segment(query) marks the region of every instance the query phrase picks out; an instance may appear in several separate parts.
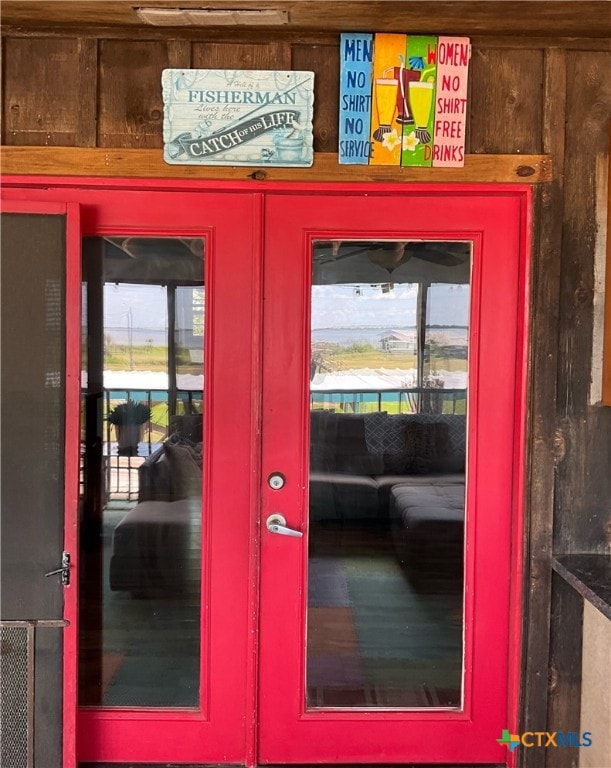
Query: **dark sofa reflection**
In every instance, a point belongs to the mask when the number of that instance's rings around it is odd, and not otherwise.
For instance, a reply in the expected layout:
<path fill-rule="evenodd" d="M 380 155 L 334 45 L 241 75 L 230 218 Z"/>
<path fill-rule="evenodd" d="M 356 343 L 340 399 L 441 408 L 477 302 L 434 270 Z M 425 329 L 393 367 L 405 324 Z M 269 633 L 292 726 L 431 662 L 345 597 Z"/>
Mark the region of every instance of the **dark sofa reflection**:
<path fill-rule="evenodd" d="M 199 591 L 200 569 L 202 495 L 202 415 L 172 417 L 170 424 L 170 437 L 139 467 L 139 489 L 138 502 L 134 508 L 129 510 L 114 529 L 109 574 L 111 589 L 143 594 L 162 592 L 195 592 Z"/>
<path fill-rule="evenodd" d="M 459 414 L 434 414 L 430 413 L 392 414 L 377 412 L 365 414 L 346 414 L 320 410 L 311 413 L 310 520 L 322 523 L 348 524 L 358 522 L 388 525 L 398 557 L 411 574 L 419 576 L 461 576 L 464 542 L 466 416 Z"/>

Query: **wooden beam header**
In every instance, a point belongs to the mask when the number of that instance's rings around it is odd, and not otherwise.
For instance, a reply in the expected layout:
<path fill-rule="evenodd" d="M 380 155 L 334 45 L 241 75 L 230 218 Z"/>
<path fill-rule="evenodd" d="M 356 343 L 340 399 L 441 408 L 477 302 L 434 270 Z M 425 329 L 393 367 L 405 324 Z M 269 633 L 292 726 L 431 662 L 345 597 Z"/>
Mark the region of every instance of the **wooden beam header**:
<path fill-rule="evenodd" d="M 509 0 L 379 0 L 372 2 L 361 0 L 260 0 L 241 4 L 249 9 L 286 11 L 289 23 L 282 26 L 282 30 L 330 30 L 338 32 L 359 31 L 409 31 L 413 34 L 440 34 L 468 35 L 485 34 L 529 36 L 607 37 L 611 32 L 611 16 L 608 12 L 608 3 L 598 0 L 582 0 L 578 3 L 559 0 L 529 0 L 525 2 Z M 2 0 L 2 26 L 44 30 L 52 26 L 83 28 L 92 26 L 149 29 L 158 28 L 142 22 L 136 10 L 140 5 L 152 9 L 195 9 L 204 6 L 219 10 L 236 8 L 236 0 L 216 0 L 204 4 L 198 0 L 146 0 L 140 3 L 115 0 L 96 2 L 89 0 Z M 163 27 L 175 37 L 194 27 L 180 26 Z M 261 27 L 258 29 L 277 29 L 277 27 Z M 202 32 L 210 27 L 200 27 Z"/>
<path fill-rule="evenodd" d="M 538 184 L 552 181 L 552 164 L 549 155 L 467 155 L 463 168 L 407 168 L 384 166 L 339 165 L 337 155 L 333 153 L 315 153 L 313 166 L 305 169 L 258 167 L 171 166 L 165 163 L 159 149 L 114 149 L 90 148 L 14 146 L 0 147 L 2 173 L 9 175 L 54 175 L 96 177 L 199 179 L 225 181 L 245 181 L 351 182 L 422 183 L 515 183 Z"/>

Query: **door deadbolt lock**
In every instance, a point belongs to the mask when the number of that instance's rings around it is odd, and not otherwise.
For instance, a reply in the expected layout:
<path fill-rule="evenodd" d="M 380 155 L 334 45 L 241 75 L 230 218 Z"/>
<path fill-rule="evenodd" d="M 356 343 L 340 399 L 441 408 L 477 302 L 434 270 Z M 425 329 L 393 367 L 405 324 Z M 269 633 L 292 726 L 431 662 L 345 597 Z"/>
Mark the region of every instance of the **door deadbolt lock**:
<path fill-rule="evenodd" d="M 268 486 L 274 490 L 279 490 L 283 488 L 286 482 L 285 476 L 282 474 L 277 472 L 269 475 L 268 480 Z"/>

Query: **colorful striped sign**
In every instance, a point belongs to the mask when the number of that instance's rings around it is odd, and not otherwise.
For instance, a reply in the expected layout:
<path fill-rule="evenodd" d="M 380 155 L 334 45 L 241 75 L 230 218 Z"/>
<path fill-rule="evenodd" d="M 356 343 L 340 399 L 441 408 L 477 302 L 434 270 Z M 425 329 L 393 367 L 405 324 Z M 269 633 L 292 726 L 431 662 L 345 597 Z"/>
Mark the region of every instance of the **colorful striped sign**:
<path fill-rule="evenodd" d="M 435 103 L 435 119 L 433 161 L 434 167 L 460 167 L 464 165 L 464 154 L 467 106 L 468 69 L 470 56 L 470 45 L 469 38 L 461 37 L 439 37 L 437 53 L 437 87 Z"/>
<path fill-rule="evenodd" d="M 373 151 L 369 161 L 371 165 L 400 165 L 402 129 L 397 122 L 398 111 L 397 107 L 400 96 L 398 74 L 405 59 L 407 36 L 403 34 L 376 33 L 374 39 L 374 58 L 373 67 L 371 137 Z"/>
<path fill-rule="evenodd" d="M 368 164 L 371 153 L 370 131 L 371 111 L 371 85 L 373 58 L 373 34 L 341 34 L 340 46 L 341 66 L 340 99 L 339 154 L 339 164 Z"/>
<path fill-rule="evenodd" d="M 401 166 L 418 166 L 427 167 L 432 165 L 436 76 L 437 36 L 408 36 L 406 66 L 403 79 L 406 108 L 409 112 L 409 120 L 403 125 L 401 162 Z"/>
<path fill-rule="evenodd" d="M 340 51 L 341 73 L 339 128 L 339 163 L 354 164 L 451 167 L 463 165 L 467 106 L 467 84 L 470 49 L 469 38 L 427 36 L 381 33 L 346 33 L 341 35 Z"/>

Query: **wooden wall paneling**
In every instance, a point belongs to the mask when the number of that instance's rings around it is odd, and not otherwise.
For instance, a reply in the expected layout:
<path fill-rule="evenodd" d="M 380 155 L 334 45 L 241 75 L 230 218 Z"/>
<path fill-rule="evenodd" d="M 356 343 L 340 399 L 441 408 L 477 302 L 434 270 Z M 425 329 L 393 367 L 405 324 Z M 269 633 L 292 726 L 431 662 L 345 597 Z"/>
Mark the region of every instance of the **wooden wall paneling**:
<path fill-rule="evenodd" d="M 95 147 L 97 138 L 97 111 L 98 107 L 97 96 L 98 54 L 98 40 L 91 38 L 79 38 L 78 43 L 78 80 L 77 93 L 80 100 L 79 118 L 76 135 L 76 145 L 80 147 Z"/>
<path fill-rule="evenodd" d="M 607 214 L 605 286 L 605 307 L 604 322 L 603 363 L 602 403 L 607 406 L 611 406 L 611 120 L 609 126 L 607 158 L 608 173 L 607 184 Z"/>
<path fill-rule="evenodd" d="M 564 223 L 559 322 L 559 339 L 558 406 L 566 449 L 566 458 L 558 468 L 554 536 L 555 553 L 605 552 L 604 529 L 611 511 L 611 483 L 609 469 L 611 434 L 611 411 L 589 405 L 592 344 L 594 266 L 596 230 L 596 213 L 594 209 L 597 157 L 607 152 L 608 124 L 611 112 L 611 83 L 608 76 L 611 66 L 611 54 L 572 52 L 567 54 L 567 94 Z"/>
<path fill-rule="evenodd" d="M 125 147 L 162 147 L 163 107 L 161 85 L 161 72 L 169 66 L 169 43 L 158 41 L 127 41 L 101 40 L 99 51 L 99 92 L 98 147 Z"/>
<path fill-rule="evenodd" d="M 558 301 L 560 286 L 560 262 L 562 230 L 565 102 L 566 98 L 566 55 L 560 49 L 548 49 L 544 55 L 542 141 L 544 149 L 554 158 L 555 175 L 552 181 L 536 190 L 535 199 L 531 287 L 530 348 L 529 432 L 525 543 L 527 575 L 525 579 L 523 645 L 523 684 L 521 702 L 521 731 L 540 730 L 547 721 L 549 638 L 551 599 L 555 461 L 556 457 L 556 403 L 558 344 Z M 525 749 L 520 754 L 522 768 L 544 768 L 543 750 Z"/>
<path fill-rule="evenodd" d="M 535 153 L 541 151 L 542 131 L 541 111 L 542 107 L 543 54 L 541 50 L 523 50 L 474 48 L 470 65 L 472 84 L 470 107 L 470 151 L 476 153 Z"/>
<path fill-rule="evenodd" d="M 295 44 L 293 48 L 292 65 L 294 70 L 313 71 L 315 95 L 314 106 L 314 148 L 316 152 L 338 152 L 339 81 L 340 75 L 339 50 L 339 35 L 334 45 L 314 46 Z"/>
<path fill-rule="evenodd" d="M 6 145 L 6 139 L 5 134 L 6 128 L 5 111 L 5 106 L 6 102 L 5 95 L 4 79 L 5 63 L 6 37 L 0 37 L 0 142 L 2 146 Z"/>
<path fill-rule="evenodd" d="M 549 676 L 550 680 L 550 693 L 548 702 L 547 727 L 542 726 L 533 730 L 549 731 L 580 732 L 582 660 L 583 630 L 583 600 L 576 590 L 553 571 L 552 609 Z M 573 746 L 553 749 L 528 749 L 520 750 L 528 753 L 537 752 L 541 754 L 545 768 L 574 768 L 579 765 L 579 750 Z"/>
<path fill-rule="evenodd" d="M 83 71 L 91 62 L 80 61 L 81 46 L 78 38 L 5 38 L 3 105 L 4 143 L 10 145 L 24 145 L 75 146 L 87 135 L 81 131 L 81 95 L 78 87 L 88 78 Z"/>
<path fill-rule="evenodd" d="M 168 68 L 184 69 L 192 68 L 192 46 L 190 42 L 185 40 L 173 40 L 168 41 L 167 45 L 168 55 Z"/>
<path fill-rule="evenodd" d="M 193 44 L 193 68 L 210 69 L 243 69 L 282 70 L 291 68 L 290 47 L 282 41 L 272 42 L 265 41 L 242 43 L 235 40 L 231 42 L 197 42 Z"/>

